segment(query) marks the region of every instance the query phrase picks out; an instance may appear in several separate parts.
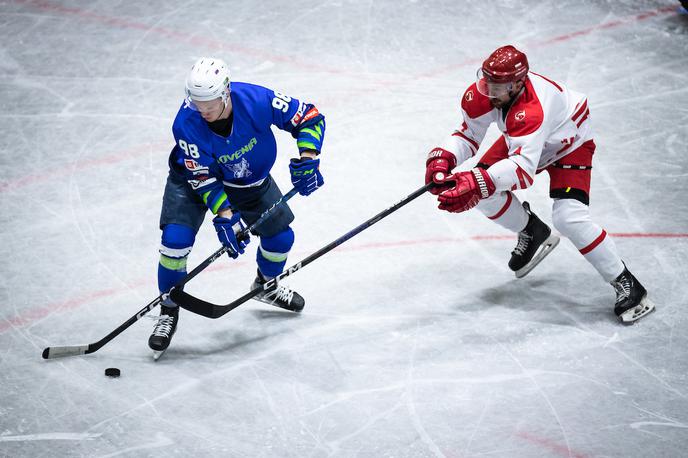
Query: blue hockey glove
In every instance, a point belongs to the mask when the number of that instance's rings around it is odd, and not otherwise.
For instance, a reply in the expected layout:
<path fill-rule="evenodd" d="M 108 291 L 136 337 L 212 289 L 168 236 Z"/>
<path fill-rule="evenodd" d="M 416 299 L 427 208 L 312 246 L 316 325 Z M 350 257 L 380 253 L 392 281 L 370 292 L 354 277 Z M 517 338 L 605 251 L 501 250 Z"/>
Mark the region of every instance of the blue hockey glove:
<path fill-rule="evenodd" d="M 298 159 L 292 158 L 289 165 L 292 183 L 301 195 L 308 196 L 324 184 L 323 177 L 319 170 L 319 159 L 314 159 L 303 157 Z"/>
<path fill-rule="evenodd" d="M 239 212 L 234 212 L 231 218 L 228 218 L 217 216 L 213 219 L 213 222 L 218 238 L 222 245 L 229 248 L 228 255 L 231 257 L 236 259 L 239 255 L 244 253 L 244 248 L 249 244 L 249 240 L 248 236 L 242 240 L 237 240 L 237 235 L 245 229 L 245 226 L 241 220 L 241 216 Z"/>

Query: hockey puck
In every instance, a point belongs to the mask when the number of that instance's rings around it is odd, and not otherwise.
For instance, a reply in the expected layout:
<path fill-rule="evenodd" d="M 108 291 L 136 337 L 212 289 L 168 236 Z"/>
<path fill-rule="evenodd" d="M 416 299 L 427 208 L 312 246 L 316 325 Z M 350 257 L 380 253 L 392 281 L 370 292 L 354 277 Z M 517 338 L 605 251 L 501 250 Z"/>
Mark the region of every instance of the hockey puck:
<path fill-rule="evenodd" d="M 109 377 L 119 377 L 120 375 L 120 370 L 117 368 L 109 368 L 105 369 L 105 375 Z"/>

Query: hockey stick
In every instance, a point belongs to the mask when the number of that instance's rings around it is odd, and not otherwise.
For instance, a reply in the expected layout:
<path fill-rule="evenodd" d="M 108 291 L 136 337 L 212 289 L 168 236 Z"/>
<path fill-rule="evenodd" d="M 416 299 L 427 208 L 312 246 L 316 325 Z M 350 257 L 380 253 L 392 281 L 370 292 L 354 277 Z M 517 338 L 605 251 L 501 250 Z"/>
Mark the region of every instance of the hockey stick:
<path fill-rule="evenodd" d="M 263 291 L 267 291 L 275 287 L 281 279 L 294 273 L 345 242 L 382 219 L 400 208 L 426 192 L 433 184 L 431 183 L 417 190 L 402 200 L 371 218 L 337 239 L 307 257 L 298 263 L 290 267 L 277 276 L 259 287 L 253 289 L 237 299 L 225 305 L 216 305 L 198 298 L 176 288 L 171 291 L 170 296 L 172 300 L 183 308 L 192 312 L 206 317 L 215 319 L 220 317 L 254 297 Z"/>
<path fill-rule="evenodd" d="M 49 359 L 68 356 L 72 356 L 93 353 L 101 348 L 125 330 L 160 303 L 163 295 L 161 294 L 114 330 L 99 341 L 85 345 L 59 346 L 47 347 L 43 350 L 42 355 L 43 359 Z M 247 237 L 251 231 L 261 224 L 270 217 L 275 209 L 282 203 L 287 201 L 299 192 L 295 187 L 279 199 L 269 208 L 264 211 L 256 221 L 236 236 L 240 239 Z M 183 286 L 225 253 L 231 249 L 223 246 L 197 266 L 176 284 L 173 288 L 173 291 Z"/>

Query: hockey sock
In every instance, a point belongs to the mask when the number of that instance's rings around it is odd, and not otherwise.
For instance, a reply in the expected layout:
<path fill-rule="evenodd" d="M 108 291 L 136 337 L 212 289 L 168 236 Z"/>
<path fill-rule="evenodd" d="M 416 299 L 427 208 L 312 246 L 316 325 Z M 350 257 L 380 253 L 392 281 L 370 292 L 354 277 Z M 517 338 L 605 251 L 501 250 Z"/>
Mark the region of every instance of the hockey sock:
<path fill-rule="evenodd" d="M 260 245 L 257 251 L 256 258 L 259 270 L 266 277 L 270 278 L 275 277 L 281 273 L 286 263 L 289 252 L 294 242 L 294 233 L 292 229 L 288 227 L 287 229 L 271 237 L 261 237 Z"/>
<path fill-rule="evenodd" d="M 195 240 L 195 234 L 193 230 L 186 226 L 174 224 L 168 224 L 163 229 L 158 268 L 158 288 L 161 293 L 169 291 L 172 287 L 186 275 L 187 271 L 186 267 L 187 259 Z"/>
<path fill-rule="evenodd" d="M 612 282 L 624 269 L 623 263 L 617 252 L 614 242 L 605 230 L 591 220 L 588 206 L 574 199 L 555 199 L 552 216 L 554 227 L 563 235 L 568 238 L 584 257 L 589 262 L 593 265 L 606 282 Z"/>
<path fill-rule="evenodd" d="M 479 202 L 476 208 L 487 217 L 506 229 L 515 232 L 519 232 L 524 229 L 528 222 L 529 216 L 524 209 L 521 203 L 515 195 L 508 191 L 496 193 L 492 196 Z"/>

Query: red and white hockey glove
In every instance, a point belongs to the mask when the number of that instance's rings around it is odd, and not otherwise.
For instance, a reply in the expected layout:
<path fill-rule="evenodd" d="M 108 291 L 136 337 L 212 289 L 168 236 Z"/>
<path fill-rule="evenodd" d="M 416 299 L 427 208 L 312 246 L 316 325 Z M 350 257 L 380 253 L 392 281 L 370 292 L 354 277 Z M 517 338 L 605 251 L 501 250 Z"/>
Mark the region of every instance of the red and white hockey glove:
<path fill-rule="evenodd" d="M 455 155 L 448 151 L 441 148 L 434 148 L 429 154 L 426 163 L 425 184 L 434 183 L 436 184 L 428 190 L 433 194 L 437 195 L 444 191 L 448 190 L 452 187 L 452 183 L 445 183 L 444 179 L 450 174 L 452 169 L 456 167 L 457 161 Z"/>
<path fill-rule="evenodd" d="M 475 168 L 470 171 L 459 172 L 451 175 L 445 178 L 445 183 L 453 182 L 456 186 L 448 190 L 441 193 L 438 198 L 439 204 L 439 209 L 457 213 L 469 210 L 478 204 L 479 200 L 490 197 L 495 191 L 495 186 L 492 179 L 487 171 L 479 168 Z"/>

